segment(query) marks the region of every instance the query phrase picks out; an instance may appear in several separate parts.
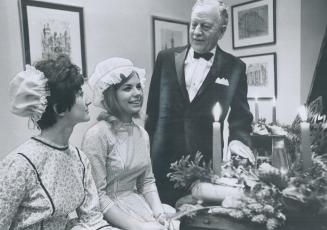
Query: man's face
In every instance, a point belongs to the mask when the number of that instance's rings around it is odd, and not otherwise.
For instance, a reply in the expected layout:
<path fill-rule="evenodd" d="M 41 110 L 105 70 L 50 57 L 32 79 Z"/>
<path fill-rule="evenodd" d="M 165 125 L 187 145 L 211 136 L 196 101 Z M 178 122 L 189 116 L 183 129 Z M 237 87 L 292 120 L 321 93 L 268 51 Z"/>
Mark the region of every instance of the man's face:
<path fill-rule="evenodd" d="M 218 15 L 216 7 L 208 5 L 200 5 L 195 7 L 191 15 L 191 24 L 189 33 L 190 41 L 192 47 L 196 52 L 201 53 L 205 53 L 211 50 L 216 46 L 220 36 L 219 26 L 218 21 Z"/>

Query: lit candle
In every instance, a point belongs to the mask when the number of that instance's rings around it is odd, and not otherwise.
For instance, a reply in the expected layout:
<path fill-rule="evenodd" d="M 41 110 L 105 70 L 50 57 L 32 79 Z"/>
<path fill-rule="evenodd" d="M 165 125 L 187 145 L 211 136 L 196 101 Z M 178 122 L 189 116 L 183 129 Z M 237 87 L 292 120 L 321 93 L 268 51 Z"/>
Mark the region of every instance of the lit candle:
<path fill-rule="evenodd" d="M 272 123 L 274 124 L 278 123 L 276 121 L 276 99 L 274 96 L 273 101 L 272 116 Z"/>
<path fill-rule="evenodd" d="M 311 167 L 312 165 L 312 155 L 311 151 L 310 130 L 310 124 L 311 123 L 307 122 L 307 112 L 304 106 L 301 106 L 299 113 L 302 120 L 300 125 L 301 129 L 301 146 L 300 144 L 301 159 L 303 163 L 304 168 L 307 169 Z"/>
<path fill-rule="evenodd" d="M 213 170 L 216 175 L 221 176 L 222 155 L 222 151 L 221 132 L 221 125 L 219 121 L 219 120 L 221 113 L 221 108 L 219 103 L 217 102 L 213 109 L 214 120 L 213 125 L 213 149 L 212 147 L 213 155 Z"/>
<path fill-rule="evenodd" d="M 259 112 L 258 99 L 259 98 L 255 97 L 255 122 L 258 122 L 259 118 Z"/>

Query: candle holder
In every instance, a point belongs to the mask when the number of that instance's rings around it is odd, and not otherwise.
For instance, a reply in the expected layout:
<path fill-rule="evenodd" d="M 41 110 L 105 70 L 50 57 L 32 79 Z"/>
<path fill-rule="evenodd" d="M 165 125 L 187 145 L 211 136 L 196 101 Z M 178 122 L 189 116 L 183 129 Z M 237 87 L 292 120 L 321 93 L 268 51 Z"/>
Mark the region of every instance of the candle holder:
<path fill-rule="evenodd" d="M 253 150 L 256 155 L 256 165 L 257 169 L 262 163 L 268 163 L 277 168 L 281 170 L 285 171 L 289 170 L 291 160 L 286 147 L 285 142 L 285 136 L 281 135 L 271 135 L 273 134 L 265 135 L 257 135 L 255 134 L 251 136 L 253 146 Z"/>
<path fill-rule="evenodd" d="M 272 166 L 274 166 L 274 167 L 284 171 L 288 171 L 289 169 L 289 163 L 288 154 L 287 156 L 284 140 L 284 138 L 280 136 L 274 136 L 272 139 Z"/>

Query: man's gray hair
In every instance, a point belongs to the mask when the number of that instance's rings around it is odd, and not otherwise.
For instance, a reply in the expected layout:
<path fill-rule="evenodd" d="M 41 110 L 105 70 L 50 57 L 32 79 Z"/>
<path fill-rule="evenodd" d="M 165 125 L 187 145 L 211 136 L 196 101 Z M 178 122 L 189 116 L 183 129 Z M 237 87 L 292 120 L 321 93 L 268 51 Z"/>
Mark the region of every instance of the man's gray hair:
<path fill-rule="evenodd" d="M 192 8 L 192 13 L 197 6 L 202 5 L 209 5 L 216 6 L 218 10 L 219 26 L 222 33 L 223 34 L 226 30 L 228 22 L 228 12 L 227 7 L 223 1 L 221 0 L 197 0 L 193 7 Z"/>

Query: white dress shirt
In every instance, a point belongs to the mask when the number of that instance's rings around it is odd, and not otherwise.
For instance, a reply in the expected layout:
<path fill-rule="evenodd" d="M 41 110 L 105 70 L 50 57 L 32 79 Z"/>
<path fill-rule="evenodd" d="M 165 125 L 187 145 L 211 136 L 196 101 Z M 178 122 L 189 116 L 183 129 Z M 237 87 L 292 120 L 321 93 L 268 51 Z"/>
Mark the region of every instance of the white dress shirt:
<path fill-rule="evenodd" d="M 210 60 L 206 61 L 206 60 L 202 58 L 196 59 L 192 56 L 194 56 L 194 51 L 192 47 L 191 47 L 185 60 L 185 67 L 184 65 L 185 77 L 186 89 L 187 89 L 190 101 L 192 101 L 197 93 L 202 84 L 206 77 L 212 65 L 216 51 L 216 47 L 214 48 L 209 52 L 213 54 L 213 55 Z"/>

